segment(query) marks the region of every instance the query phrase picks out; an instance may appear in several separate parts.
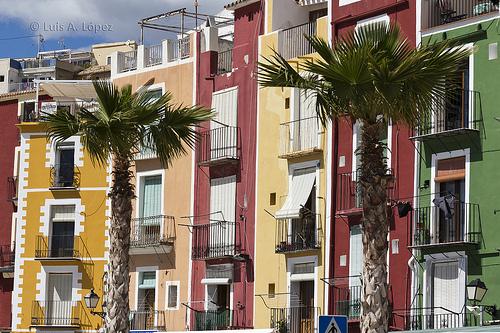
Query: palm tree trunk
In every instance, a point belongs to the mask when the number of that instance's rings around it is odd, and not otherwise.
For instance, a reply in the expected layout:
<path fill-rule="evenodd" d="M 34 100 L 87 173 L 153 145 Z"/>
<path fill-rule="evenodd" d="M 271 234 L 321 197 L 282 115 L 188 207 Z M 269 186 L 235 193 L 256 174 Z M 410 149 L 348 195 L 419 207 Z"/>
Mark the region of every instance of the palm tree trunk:
<path fill-rule="evenodd" d="M 115 156 L 113 163 L 113 186 L 110 194 L 112 211 L 110 234 L 109 265 L 109 272 L 108 276 L 109 288 L 108 294 L 106 298 L 107 304 L 106 329 L 108 333 L 129 333 L 129 261 L 130 229 L 132 210 L 132 199 L 134 195 L 134 191 L 130 181 L 131 177 L 130 168 L 130 160 L 124 156 Z"/>
<path fill-rule="evenodd" d="M 387 167 L 383 156 L 385 147 L 380 141 L 380 134 L 384 126 L 380 123 L 369 123 L 365 122 L 362 127 L 362 138 L 360 148 L 361 163 L 360 178 L 363 202 L 362 236 L 364 260 L 362 278 L 363 282 L 361 306 L 362 310 L 361 325 L 361 332 L 387 332 L 389 315 L 387 291 L 387 240 L 388 232 L 387 209 Z"/>

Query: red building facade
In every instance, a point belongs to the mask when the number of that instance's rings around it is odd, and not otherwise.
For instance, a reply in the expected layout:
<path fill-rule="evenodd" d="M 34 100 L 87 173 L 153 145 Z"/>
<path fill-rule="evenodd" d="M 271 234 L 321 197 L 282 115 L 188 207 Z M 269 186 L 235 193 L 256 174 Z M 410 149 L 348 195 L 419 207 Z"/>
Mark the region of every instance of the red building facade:
<path fill-rule="evenodd" d="M 361 196 L 356 180 L 356 172 L 359 167 L 359 157 L 354 153 L 360 142 L 360 125 L 347 119 L 340 119 L 333 124 L 333 187 L 336 191 L 332 203 L 334 214 L 331 227 L 332 233 L 330 248 L 331 263 L 329 285 L 329 314 L 348 315 L 351 331 L 359 331 L 361 287 L 362 258 L 361 221 Z M 413 176 L 414 172 L 414 147 L 408 138 L 412 136 L 412 130 L 402 124 L 394 123 L 388 125 L 384 140 L 387 146 L 386 156 L 389 170 L 395 178 L 388 191 L 390 200 L 388 204 L 390 227 L 388 250 L 388 269 L 389 301 L 392 312 L 389 324 L 391 329 L 402 328 L 405 314 L 411 303 L 410 297 L 411 273 L 408 265 L 411 255 L 408 245 L 410 232 L 407 217 L 399 217 L 396 205 L 397 201 L 411 201 L 414 194 Z M 358 26 L 377 21 L 399 25 L 403 33 L 414 46 L 416 38 L 416 1 L 402 1 L 334 0 L 332 7 L 332 37 L 333 43 L 342 35 Z"/>
<path fill-rule="evenodd" d="M 255 212 L 255 176 L 257 97 L 256 64 L 258 57 L 258 37 L 261 33 L 264 18 L 260 0 L 235 1 L 234 3 L 225 7 L 234 12 L 234 30 L 226 24 L 209 23 L 199 35 L 197 62 L 197 103 L 214 109 L 216 115 L 213 121 L 205 124 L 201 130 L 202 138 L 196 149 L 195 185 L 194 190 L 194 210 L 192 219 L 192 262 L 190 312 L 190 330 L 215 330 L 233 328 L 253 328 L 253 307 L 254 287 L 253 267 Z"/>

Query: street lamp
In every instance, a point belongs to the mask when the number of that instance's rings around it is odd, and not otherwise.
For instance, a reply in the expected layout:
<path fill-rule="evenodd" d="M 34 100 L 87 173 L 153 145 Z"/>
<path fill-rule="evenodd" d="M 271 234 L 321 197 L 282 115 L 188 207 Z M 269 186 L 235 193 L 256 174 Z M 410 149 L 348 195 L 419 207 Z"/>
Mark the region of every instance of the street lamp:
<path fill-rule="evenodd" d="M 106 314 L 105 312 L 97 312 L 93 310 L 96 308 L 100 298 L 99 297 L 94 291 L 92 288 L 91 290 L 84 298 L 85 303 L 86 307 L 90 309 L 90 314 L 101 316 L 99 317 L 104 318 Z"/>
<path fill-rule="evenodd" d="M 488 290 L 484 282 L 479 279 L 475 279 L 466 285 L 467 291 L 467 298 L 474 303 L 474 305 L 481 302 L 485 295 Z M 496 305 L 490 306 L 492 305 L 483 305 L 484 310 L 491 315 L 495 317 L 496 311 L 497 313 Z"/>

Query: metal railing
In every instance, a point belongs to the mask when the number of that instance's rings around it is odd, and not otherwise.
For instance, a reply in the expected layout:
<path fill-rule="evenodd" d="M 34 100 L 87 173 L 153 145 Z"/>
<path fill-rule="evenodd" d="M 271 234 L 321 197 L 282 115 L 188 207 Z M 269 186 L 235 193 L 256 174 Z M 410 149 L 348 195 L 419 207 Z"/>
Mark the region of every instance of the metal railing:
<path fill-rule="evenodd" d="M 56 235 L 52 236 L 37 236 L 35 247 L 35 258 L 40 259 L 75 259 L 82 260 L 89 259 L 90 255 L 83 240 L 80 236 L 72 235 Z"/>
<path fill-rule="evenodd" d="M 18 92 L 22 91 L 31 90 L 35 89 L 35 86 L 34 82 L 24 82 L 20 83 L 9 83 L 8 86 L 8 92 Z"/>
<path fill-rule="evenodd" d="M 220 221 L 213 221 L 210 223 L 192 226 L 193 243 L 192 246 L 192 259 L 210 259 L 215 258 L 230 257 L 240 253 L 241 247 L 241 241 L 239 236 L 240 228 L 240 224 L 236 222 Z"/>
<path fill-rule="evenodd" d="M 7 201 L 12 202 L 16 202 L 18 198 L 18 177 L 16 176 L 12 176 L 7 178 Z"/>
<path fill-rule="evenodd" d="M 320 131 L 320 125 L 318 117 L 314 116 L 314 117 L 305 118 L 280 124 L 281 149 L 280 154 L 282 156 L 299 152 L 320 149 L 319 139 Z"/>
<path fill-rule="evenodd" d="M 442 208 L 437 206 L 423 207 L 416 208 L 408 215 L 413 221 L 413 229 L 412 246 L 420 246 L 453 243 L 471 243 L 478 244 L 481 238 L 479 204 L 456 201 L 448 205 L 444 205 Z"/>
<path fill-rule="evenodd" d="M 80 301 L 34 301 L 32 305 L 31 320 L 31 324 L 35 326 L 60 326 L 64 327 L 73 326 L 80 326 L 81 313 L 82 309 Z"/>
<path fill-rule="evenodd" d="M 155 45 L 144 47 L 144 65 L 145 67 L 149 67 L 161 64 L 162 62 L 162 57 L 163 49 L 162 44 L 157 44 L 159 45 Z"/>
<path fill-rule="evenodd" d="M 280 54 L 287 60 L 308 54 L 314 53 L 314 50 L 305 36 L 312 36 L 316 35 L 317 27 L 316 21 L 312 21 L 296 26 L 290 28 L 284 29 L 280 32 L 281 35 L 279 49 Z"/>
<path fill-rule="evenodd" d="M 92 111 L 99 107 L 98 102 L 94 101 L 82 101 L 78 102 L 62 101 L 38 101 L 38 109 L 36 113 L 36 111 L 34 102 L 25 103 L 20 119 L 20 121 L 25 122 L 36 122 L 42 120 L 41 117 L 45 114 L 51 114 L 61 110 L 68 112 L 73 115 L 75 115 L 83 108 Z"/>
<path fill-rule="evenodd" d="M 306 306 L 295 306 L 297 307 L 279 308 L 271 308 L 270 327 L 274 329 L 279 333 L 315 333 L 315 320 L 319 314 L 319 308 Z"/>
<path fill-rule="evenodd" d="M 480 130 L 480 126 L 482 122 L 482 118 L 481 97 L 479 92 L 468 90 L 458 89 L 448 93 L 446 97 L 438 99 L 436 98 L 434 102 L 432 112 L 426 117 L 420 120 L 420 124 L 417 128 L 417 133 L 416 137 L 426 136 L 432 134 L 444 134 L 453 131 L 466 129 L 471 130 Z"/>
<path fill-rule="evenodd" d="M 358 172 L 349 172 L 347 173 L 341 173 L 337 175 L 338 179 L 337 180 L 337 211 L 347 211 L 357 209 L 361 209 L 363 204 L 362 187 L 358 179 Z M 394 197 L 394 188 L 389 186 L 387 189 L 387 199 L 390 200 Z M 394 172 L 390 169 L 387 174 L 391 174 Z"/>
<path fill-rule="evenodd" d="M 315 249 L 319 249 L 321 246 L 321 240 L 320 236 L 321 230 L 321 214 L 308 213 L 300 219 L 289 219 L 277 220 L 276 231 L 276 244 L 275 253 L 281 253 Z"/>
<path fill-rule="evenodd" d="M 194 314 L 194 327 L 192 330 L 198 331 L 202 331 L 223 330 L 232 328 L 232 319 L 234 314 L 233 310 L 225 309 L 219 310 L 211 310 L 199 311 L 193 310 Z"/>
<path fill-rule="evenodd" d="M 233 67 L 232 63 L 233 57 L 233 49 L 229 49 L 229 50 L 218 52 L 217 59 L 217 73 L 218 75 L 226 73 L 231 72 Z"/>
<path fill-rule="evenodd" d="M 132 219 L 131 224 L 131 234 L 130 247 L 148 247 L 173 242 L 176 236 L 175 227 L 175 220 L 173 216 L 159 215 L 158 216 L 154 216 Z"/>
<path fill-rule="evenodd" d="M 120 72 L 124 72 L 133 70 L 137 69 L 137 50 L 132 50 L 134 51 L 123 52 L 119 52 L 118 55 L 118 71 Z"/>
<path fill-rule="evenodd" d="M 424 307 L 420 308 L 414 308 L 402 310 L 392 310 L 392 318 L 393 322 L 397 323 L 397 326 L 405 330 L 445 329 L 454 329 L 463 327 L 478 326 L 480 325 L 480 321 L 479 317 L 464 310 L 460 312 L 454 312 L 448 309 L 441 307 Z"/>
<path fill-rule="evenodd" d="M 239 127 L 226 127 L 224 126 L 202 132 L 197 151 L 198 156 L 197 160 L 199 164 L 207 164 L 231 160 L 239 160 L 239 154 L 240 132 Z"/>
<path fill-rule="evenodd" d="M 189 37 L 185 37 L 180 39 L 174 40 L 169 40 L 167 41 L 168 45 L 168 60 L 169 62 L 182 59 L 189 58 L 190 56 L 190 39 Z"/>
<path fill-rule="evenodd" d="M 362 285 L 354 285 L 352 286 L 334 286 L 333 301 L 334 306 L 333 313 L 335 315 L 343 315 L 347 316 L 349 320 L 355 320 L 360 318 L 361 312 L 361 301 Z"/>
<path fill-rule="evenodd" d="M 136 311 L 130 311 L 130 330 L 153 330 L 166 331 L 166 315 L 164 310 L 140 310 Z"/>
<path fill-rule="evenodd" d="M 57 65 L 58 60 L 54 58 L 51 58 L 47 59 L 36 59 L 24 60 L 20 61 L 21 66 L 23 69 L 42 68 L 49 67 L 53 67 Z"/>
<path fill-rule="evenodd" d="M 79 168 L 75 165 L 71 164 L 57 164 L 52 166 L 50 170 L 50 183 L 51 189 L 76 188 L 80 187 L 80 176 L 81 176 Z"/>
<path fill-rule="evenodd" d="M 154 159 L 158 158 L 156 151 L 148 147 L 141 147 L 141 148 L 138 153 L 135 154 L 134 157 L 135 160 L 143 160 Z"/>
<path fill-rule="evenodd" d="M 14 250 L 15 246 L 7 245 L 0 245 L 0 268 L 6 268 L 11 267 L 13 268 L 15 260 L 15 252 Z"/>
<path fill-rule="evenodd" d="M 490 0 L 427 0 L 422 3 L 422 11 L 423 15 L 427 16 L 423 21 L 427 20 L 427 24 L 424 23 L 423 28 L 426 29 L 466 19 L 498 11 L 498 1 Z"/>

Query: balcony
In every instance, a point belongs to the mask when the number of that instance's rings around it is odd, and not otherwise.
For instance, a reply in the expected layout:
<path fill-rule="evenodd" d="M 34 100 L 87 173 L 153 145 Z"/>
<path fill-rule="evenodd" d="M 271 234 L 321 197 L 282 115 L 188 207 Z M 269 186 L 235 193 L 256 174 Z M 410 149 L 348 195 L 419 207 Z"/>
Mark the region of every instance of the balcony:
<path fill-rule="evenodd" d="M 7 201 L 11 202 L 16 206 L 17 206 L 18 194 L 18 178 L 17 176 L 7 177 Z"/>
<path fill-rule="evenodd" d="M 480 92 L 460 89 L 449 93 L 446 98 L 435 100 L 433 108 L 428 117 L 421 120 L 421 124 L 416 130 L 416 134 L 412 139 L 414 140 L 423 141 L 436 138 L 466 134 L 479 133 L 482 125 L 482 113 Z"/>
<path fill-rule="evenodd" d="M 240 141 L 240 132 L 239 127 L 224 126 L 202 132 L 201 137 L 197 151 L 197 161 L 200 166 L 210 166 L 227 163 L 234 163 L 239 161 L 239 157 L 240 151 L 239 147 Z"/>
<path fill-rule="evenodd" d="M 80 172 L 79 168 L 75 165 L 71 164 L 57 164 L 52 166 L 50 170 L 50 190 L 72 190 L 77 189 L 80 185 Z"/>
<path fill-rule="evenodd" d="M 281 219 L 277 220 L 276 241 L 276 246 L 275 253 L 281 253 L 296 252 L 300 251 L 315 250 L 321 248 L 321 227 L 320 229 L 321 221 L 321 217 L 319 214 L 309 213 L 304 216 L 300 219 Z"/>
<path fill-rule="evenodd" d="M 62 260 L 86 260 L 91 258 L 89 252 L 80 236 L 70 235 L 65 235 L 63 236 L 37 236 L 35 247 L 35 259 L 40 260 L 49 260 L 53 261 Z"/>
<path fill-rule="evenodd" d="M 130 330 L 165 331 L 166 329 L 166 314 L 164 310 L 140 310 L 138 311 L 130 311 Z"/>
<path fill-rule="evenodd" d="M 218 52 L 217 57 L 217 75 L 220 75 L 225 73 L 229 73 L 231 72 L 233 68 L 232 64 L 233 54 L 233 49 L 229 49 L 229 50 Z"/>
<path fill-rule="evenodd" d="M 126 72 L 134 70 L 138 69 L 137 68 L 137 50 L 132 50 L 134 51 L 122 52 L 118 52 L 118 71 L 121 72 Z"/>
<path fill-rule="evenodd" d="M 9 83 L 8 87 L 8 91 L 9 93 L 14 92 L 18 92 L 30 90 L 34 90 L 35 89 L 35 85 L 34 82 L 24 82 L 20 83 Z"/>
<path fill-rule="evenodd" d="M 81 303 L 77 301 L 34 301 L 32 306 L 31 319 L 31 325 L 34 326 L 68 327 L 80 327 L 82 311 Z"/>
<path fill-rule="evenodd" d="M 358 177 L 358 172 L 349 172 L 347 173 L 341 173 L 337 175 L 337 200 L 336 205 L 337 215 L 344 215 L 361 214 L 363 205 L 363 201 L 361 184 L 357 181 Z M 394 188 L 392 184 L 388 182 L 387 193 L 387 199 L 390 200 L 394 198 Z M 388 175 L 393 174 L 392 168 L 388 170 Z"/>
<path fill-rule="evenodd" d="M 225 309 L 218 310 L 211 310 L 199 311 L 193 310 L 194 318 L 194 327 L 190 330 L 199 331 L 227 330 L 233 328 L 232 321 L 234 314 L 233 310 Z"/>
<path fill-rule="evenodd" d="M 435 206 L 415 208 L 409 216 L 412 220 L 413 224 L 413 236 L 411 241 L 411 247 L 417 248 L 428 247 L 435 247 L 445 245 L 479 245 L 481 240 L 480 218 L 479 205 L 477 204 L 455 201 L 445 209 Z"/>
<path fill-rule="evenodd" d="M 314 50 L 308 41 L 305 36 L 312 36 L 316 35 L 317 29 L 317 21 L 313 21 L 289 28 L 280 31 L 279 40 L 279 53 L 287 60 L 314 53 Z"/>
<path fill-rule="evenodd" d="M 162 43 L 157 45 L 155 45 L 144 47 L 144 67 L 149 67 L 158 65 L 162 63 L 163 51 Z"/>
<path fill-rule="evenodd" d="M 212 221 L 214 222 L 198 225 L 194 225 L 192 228 L 193 243 L 192 244 L 192 260 L 202 260 L 222 258 L 233 257 L 238 254 L 240 254 L 241 248 L 241 243 L 239 235 L 240 231 L 240 224 L 236 222 L 218 221 Z"/>
<path fill-rule="evenodd" d="M 428 29 L 459 21 L 489 14 L 498 15 L 498 1 L 492 0 L 426 0 L 422 2 L 422 29 Z"/>
<path fill-rule="evenodd" d="M 334 286 L 333 302 L 334 306 L 333 313 L 335 315 L 340 315 L 347 316 L 348 320 L 359 320 L 361 313 L 361 301 L 362 285 L 353 285 L 351 286 Z M 354 279 L 358 279 L 359 275 L 354 277 L 348 277 Z"/>
<path fill-rule="evenodd" d="M 321 144 L 321 140 L 320 125 L 318 117 L 310 117 L 280 124 L 280 131 L 281 145 L 279 158 L 285 158 L 300 157 L 308 154 L 322 151 Z"/>
<path fill-rule="evenodd" d="M 54 58 L 51 58 L 47 59 L 32 59 L 19 61 L 23 70 L 29 69 L 42 68 L 55 67 L 57 64 L 58 60 Z"/>
<path fill-rule="evenodd" d="M 3 277 L 6 278 L 13 278 L 14 267 L 15 259 L 15 253 L 14 248 L 16 247 L 9 245 L 0 245 L 0 273 L 2 273 Z"/>
<path fill-rule="evenodd" d="M 271 308 L 270 327 L 281 333 L 315 333 L 315 320 L 319 314 L 319 308 L 304 306 L 295 306 L 297 307 L 281 308 Z"/>
<path fill-rule="evenodd" d="M 148 217 L 131 219 L 131 227 L 130 254 L 154 254 L 159 252 L 167 254 L 171 252 L 173 248 L 176 235 L 175 226 L 175 220 L 173 216 L 160 215 Z"/>
<path fill-rule="evenodd" d="M 188 36 L 181 39 L 175 40 L 167 40 L 168 46 L 167 44 L 168 52 L 168 57 L 167 57 L 169 62 L 189 58 L 190 56 L 190 47 L 191 49 L 190 41 L 190 37 Z"/>
<path fill-rule="evenodd" d="M 480 317 L 465 311 L 465 309 L 459 313 L 452 311 L 442 307 L 429 307 L 425 308 L 414 308 L 403 310 L 393 310 L 392 317 L 393 326 L 403 330 L 420 330 L 443 329 L 449 330 L 467 327 L 480 326 Z"/>
<path fill-rule="evenodd" d="M 35 102 L 24 102 L 22 113 L 20 117 L 20 122 L 36 122 L 41 121 L 40 116 L 44 114 L 49 114 L 54 113 L 60 110 L 66 111 L 74 115 L 78 113 L 82 108 L 92 111 L 99 107 L 98 102 L 94 101 L 87 102 L 87 101 L 78 102 L 62 101 L 38 101 L 38 111 L 35 107 Z"/>
<path fill-rule="evenodd" d="M 139 160 L 147 160 L 159 158 L 158 157 L 156 153 L 153 149 L 145 147 L 141 147 L 140 151 L 135 154 L 134 156 L 134 160 L 138 161 Z"/>

